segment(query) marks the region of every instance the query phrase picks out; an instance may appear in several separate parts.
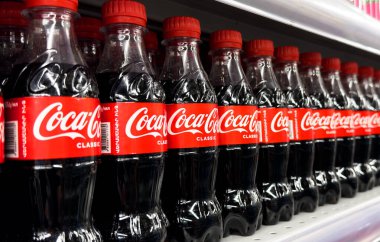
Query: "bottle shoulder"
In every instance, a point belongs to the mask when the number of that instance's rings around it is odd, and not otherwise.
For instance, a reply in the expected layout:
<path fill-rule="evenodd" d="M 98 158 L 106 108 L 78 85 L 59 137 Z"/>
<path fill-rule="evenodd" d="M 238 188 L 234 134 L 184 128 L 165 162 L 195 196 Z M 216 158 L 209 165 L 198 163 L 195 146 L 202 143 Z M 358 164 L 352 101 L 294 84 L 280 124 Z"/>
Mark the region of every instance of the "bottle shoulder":
<path fill-rule="evenodd" d="M 95 77 L 88 67 L 80 64 L 69 64 L 54 62 L 49 62 L 47 60 L 44 62 L 37 61 L 29 63 L 18 64 L 13 68 L 12 73 L 5 84 L 6 94 L 6 98 L 22 97 L 27 96 L 61 96 L 84 97 L 98 97 L 99 91 Z"/>
<path fill-rule="evenodd" d="M 241 81 L 241 82 L 233 84 L 234 85 L 216 86 L 214 88 L 218 101 L 218 105 L 222 106 L 237 105 L 256 105 L 257 103 L 256 99 L 253 94 L 249 85 L 246 81 Z"/>
<path fill-rule="evenodd" d="M 123 67 L 118 71 L 108 71 L 106 70 L 96 74 L 97 79 L 101 93 L 100 98 L 102 102 L 165 102 L 165 93 L 161 84 L 157 81 L 156 76 L 148 72 L 144 63 L 131 63 Z"/>
<path fill-rule="evenodd" d="M 166 103 L 217 103 L 217 99 L 213 88 L 206 74 L 201 69 L 197 69 L 180 76 L 179 78 L 174 78 L 170 73 L 166 73 L 160 77 L 160 81 L 164 88 L 166 96 Z"/>

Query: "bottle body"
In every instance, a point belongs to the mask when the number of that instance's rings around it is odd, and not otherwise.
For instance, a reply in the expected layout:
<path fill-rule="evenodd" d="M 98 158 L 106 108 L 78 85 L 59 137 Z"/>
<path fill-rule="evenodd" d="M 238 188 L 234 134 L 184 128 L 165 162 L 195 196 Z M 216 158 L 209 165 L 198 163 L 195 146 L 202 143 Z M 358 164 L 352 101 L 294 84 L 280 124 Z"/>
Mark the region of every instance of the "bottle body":
<path fill-rule="evenodd" d="M 168 216 L 170 224 L 168 231 L 168 241 L 220 241 L 222 234 L 222 222 L 220 205 L 215 196 L 215 184 L 217 165 L 218 149 L 216 145 L 217 137 L 217 102 L 215 94 L 200 63 L 198 49 L 198 43 L 196 39 L 184 37 L 167 40 L 166 57 L 160 80 L 165 89 L 168 117 L 168 158 L 165 164 L 165 174 L 163 184 L 163 206 Z M 191 122 L 189 115 L 195 115 L 199 122 L 198 126 Z M 187 120 L 189 126 L 185 127 L 183 122 L 178 119 Z M 186 138 L 180 134 L 190 135 L 186 143 Z M 198 138 L 190 134 L 199 133 Z M 189 64 L 185 61 L 189 59 Z"/>
<path fill-rule="evenodd" d="M 216 185 L 216 194 L 221 204 L 222 208 L 224 235 L 225 237 L 234 232 L 245 236 L 253 234 L 260 226 L 262 218 L 261 209 L 261 199 L 256 184 L 256 173 L 258 161 L 258 134 L 257 129 L 258 113 L 255 99 L 240 63 L 240 50 L 231 48 L 214 50 L 212 68 L 210 76 L 211 83 L 214 87 L 218 101 L 219 111 L 219 150 L 218 167 Z"/>
<path fill-rule="evenodd" d="M 301 73 L 302 80 L 311 100 L 313 108 L 312 112 L 313 114 L 311 121 L 314 125 L 314 146 L 315 146 L 313 170 L 319 190 L 319 207 L 327 203 L 334 204 L 338 202 L 341 194 L 340 182 L 335 171 L 336 141 L 336 134 L 335 130 L 330 128 L 330 125 L 324 126 L 319 124 L 318 120 L 332 118 L 334 113 L 333 103 L 324 86 L 319 66 L 311 66 L 302 68 Z"/>
<path fill-rule="evenodd" d="M 344 125 L 344 123 L 348 124 L 353 114 L 352 108 L 352 102 L 345 92 L 340 79 L 340 75 L 338 71 L 332 71 L 323 74 L 324 83 L 328 92 L 332 99 L 335 112 L 334 117 L 342 121 L 340 125 L 336 125 L 337 138 L 336 139 L 337 144 L 336 157 L 336 171 L 340 180 L 342 197 L 354 197 L 358 190 L 358 178 L 353 166 L 355 147 L 354 129 L 349 125 Z"/>
<path fill-rule="evenodd" d="M 110 25 L 106 29 L 107 36 L 104 52 L 97 73 L 97 79 L 101 91 L 100 98 L 102 105 L 102 120 L 104 137 L 102 145 L 102 161 L 99 167 L 99 173 L 95 195 L 95 221 L 98 225 L 106 241 L 165 241 L 166 235 L 167 219 L 161 208 L 160 195 L 164 169 L 164 161 L 166 149 L 166 122 L 164 101 L 165 97 L 162 87 L 157 81 L 148 61 L 143 42 L 144 27 L 131 24 Z"/>
<path fill-rule="evenodd" d="M 101 241 L 101 237 L 92 224 L 91 215 L 92 198 L 100 149 L 100 109 L 98 97 L 98 88 L 93 75 L 85 64 L 78 50 L 76 39 L 72 29 L 74 14 L 71 10 L 53 7 L 49 8 L 36 7 L 28 11 L 30 22 L 27 48 L 16 64 L 6 86 L 6 111 L 8 115 L 6 122 L 8 137 L 17 137 L 8 139 L 8 148 L 6 152 L 9 162 L 10 170 L 14 173 L 15 185 L 18 194 L 15 200 L 20 202 L 31 201 L 19 208 L 31 209 L 21 216 L 27 220 L 22 222 L 20 227 L 25 227 L 27 231 L 18 234 L 23 234 L 22 241 L 54 241 L 71 239 L 77 241 Z M 17 142 L 21 134 L 18 123 L 24 119 L 23 145 Z M 24 110 L 20 116 L 20 107 Z M 49 29 L 56 29 L 50 33 Z"/>
<path fill-rule="evenodd" d="M 363 91 L 364 95 L 370 104 L 373 108 L 372 115 L 373 118 L 371 119 L 372 123 L 372 147 L 370 155 L 370 164 L 375 174 L 375 185 L 380 185 L 380 152 L 377 148 L 380 144 L 380 133 L 379 124 L 378 117 L 379 119 L 380 101 L 379 96 L 380 92 L 378 92 L 379 88 L 378 87 L 379 85 L 369 78 L 366 78 L 360 81 L 361 90 Z"/>
<path fill-rule="evenodd" d="M 283 221 L 287 221 L 291 219 L 294 212 L 294 200 L 292 190 L 287 178 L 287 171 L 289 152 L 288 119 L 284 93 L 280 89 L 275 77 L 272 67 L 272 61 L 270 57 L 258 57 L 251 60 L 247 68 L 247 76 L 252 88 L 258 102 L 261 131 L 258 168 L 257 173 L 257 185 L 263 197 L 263 224 L 268 225 L 276 224 L 279 220 Z"/>
<path fill-rule="evenodd" d="M 308 96 L 304 87 L 300 80 L 297 63 L 292 61 L 277 63 L 275 70 L 278 81 L 285 95 L 285 102 L 287 103 L 289 119 L 289 134 L 290 138 L 289 145 L 289 157 L 287 175 L 290 183 L 292 187 L 295 204 L 295 214 L 302 212 L 313 212 L 318 205 L 319 195 L 318 190 L 313 172 L 314 154 L 314 140 L 313 130 L 307 128 L 302 125 L 302 120 L 308 117 L 311 113 L 312 109 L 312 105 L 310 97 Z"/>
<path fill-rule="evenodd" d="M 358 187 L 358 191 L 363 192 L 373 188 L 374 184 L 374 176 L 373 171 L 369 163 L 370 156 L 372 143 L 371 127 L 370 127 L 368 122 L 364 122 L 371 116 L 371 110 L 373 109 L 367 101 L 360 89 L 358 81 L 356 75 L 345 75 L 343 79 L 343 85 L 348 95 L 351 99 L 353 109 L 353 118 L 352 122 L 355 129 L 355 140 L 354 163 L 354 167 L 359 180 Z"/>

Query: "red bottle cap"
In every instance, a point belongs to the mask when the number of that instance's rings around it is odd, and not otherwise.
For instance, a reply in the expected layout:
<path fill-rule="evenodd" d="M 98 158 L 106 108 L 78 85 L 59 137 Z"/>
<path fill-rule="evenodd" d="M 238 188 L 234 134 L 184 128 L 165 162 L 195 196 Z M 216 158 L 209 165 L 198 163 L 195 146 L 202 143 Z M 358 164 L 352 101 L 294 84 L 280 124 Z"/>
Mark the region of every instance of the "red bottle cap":
<path fill-rule="evenodd" d="M 164 39 L 168 39 L 178 37 L 188 37 L 195 38 L 199 39 L 200 37 L 201 32 L 200 23 L 198 19 L 192 17 L 182 16 L 173 16 L 175 17 L 170 17 L 165 19 L 163 23 L 163 31 Z"/>
<path fill-rule="evenodd" d="M 261 40 L 254 40 L 248 41 L 245 47 L 245 50 L 248 58 L 254 57 L 257 56 L 273 56 L 274 50 L 274 46 L 273 41 L 269 40 L 259 39 Z"/>
<path fill-rule="evenodd" d="M 369 66 L 361 66 L 359 69 L 359 77 L 362 78 L 368 78 L 372 77 L 373 79 L 374 75 L 374 68 Z"/>
<path fill-rule="evenodd" d="M 236 48 L 241 49 L 242 47 L 242 36 L 240 32 L 239 31 L 231 30 L 220 30 L 212 33 L 210 39 L 210 46 L 212 50 L 223 48 Z"/>
<path fill-rule="evenodd" d="M 71 10 L 75 12 L 77 12 L 78 8 L 78 0 L 25 0 L 25 2 L 26 8 L 43 7 L 43 6 L 48 7 L 57 7 L 66 8 Z"/>
<path fill-rule="evenodd" d="M 156 32 L 148 31 L 144 36 L 144 41 L 146 49 L 151 50 L 158 50 L 158 45 L 159 47 L 157 34 Z"/>
<path fill-rule="evenodd" d="M 78 38 L 81 39 L 94 39 L 102 41 L 105 39 L 103 35 L 100 31 L 101 26 L 102 28 L 102 22 L 100 19 L 88 17 L 81 17 L 80 19 L 76 20 L 75 25 L 75 30 Z"/>
<path fill-rule="evenodd" d="M 302 66 L 321 66 L 322 58 L 321 53 L 317 52 L 305 52 L 300 55 L 300 61 Z"/>
<path fill-rule="evenodd" d="M 23 4 L 18 2 L 3 1 L 1 2 L 0 3 L 0 25 L 11 26 L 19 26 L 24 27 L 22 26 L 27 26 L 27 22 L 25 18 L 21 15 L 21 11 L 25 8 Z"/>
<path fill-rule="evenodd" d="M 275 49 L 275 53 L 276 61 L 282 62 L 285 61 L 299 61 L 299 51 L 298 47 L 294 46 L 280 46 Z"/>
<path fill-rule="evenodd" d="M 322 67 L 324 72 L 336 71 L 340 71 L 341 67 L 341 62 L 339 58 L 323 58 L 322 61 Z"/>
<path fill-rule="evenodd" d="M 347 75 L 359 74 L 358 73 L 358 64 L 355 62 L 347 62 L 343 63 L 341 68 L 342 70 L 342 74 Z"/>
<path fill-rule="evenodd" d="M 133 24 L 145 27 L 146 25 L 147 19 L 145 7 L 143 4 L 135 1 L 125 0 L 109 0 L 103 4 L 102 9 L 102 15 L 105 25 L 115 24 L 120 23 L 129 24 Z"/>
<path fill-rule="evenodd" d="M 380 81 L 380 70 L 376 70 L 374 76 L 376 81 Z"/>

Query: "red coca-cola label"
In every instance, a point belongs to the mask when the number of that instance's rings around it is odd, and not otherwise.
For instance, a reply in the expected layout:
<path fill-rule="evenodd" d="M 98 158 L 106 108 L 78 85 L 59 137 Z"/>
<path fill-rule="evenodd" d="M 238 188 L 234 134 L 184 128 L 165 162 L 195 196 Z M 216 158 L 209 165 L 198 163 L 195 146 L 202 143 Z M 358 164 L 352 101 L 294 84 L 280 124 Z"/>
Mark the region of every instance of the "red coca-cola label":
<path fill-rule="evenodd" d="M 350 137 L 355 135 L 355 129 L 353 125 L 353 118 L 354 114 L 353 110 L 336 110 L 333 116 L 333 120 L 335 129 L 336 129 L 337 135 L 336 137 Z"/>
<path fill-rule="evenodd" d="M 4 162 L 4 143 L 5 139 L 4 130 L 4 102 L 3 97 L 0 97 L 0 164 Z"/>
<path fill-rule="evenodd" d="M 168 149 L 186 148 L 209 147 L 217 145 L 218 138 L 217 134 L 218 122 L 218 109 L 216 104 L 191 103 L 193 104 L 166 104 L 168 121 L 167 125 L 168 127 Z"/>
<path fill-rule="evenodd" d="M 368 111 L 354 111 L 352 120 L 351 127 L 355 129 L 355 136 L 366 136 L 371 135 L 372 132 L 371 127 L 372 112 Z"/>
<path fill-rule="evenodd" d="M 282 143 L 289 142 L 289 131 L 288 126 L 289 120 L 288 113 L 288 109 L 284 108 L 260 108 L 259 111 L 260 111 L 259 115 L 260 119 L 260 143 L 265 144 Z"/>
<path fill-rule="evenodd" d="M 313 109 L 315 110 L 310 110 L 304 113 L 301 120 L 301 125 L 300 125 L 302 130 L 313 130 L 313 135 L 314 139 L 327 139 L 336 138 L 336 133 L 334 117 L 335 109 Z"/>
<path fill-rule="evenodd" d="M 161 103 L 137 103 L 133 102 L 129 103 L 119 102 L 117 103 L 108 103 L 102 104 L 102 154 L 119 155 L 141 154 L 165 152 L 167 148 L 166 119 L 166 112 L 165 105 Z"/>
<path fill-rule="evenodd" d="M 288 109 L 289 123 L 289 137 L 290 141 L 292 141 L 313 140 L 313 127 L 308 127 L 302 124 L 303 119 L 307 118 L 308 116 L 312 114 L 312 109 L 304 108 L 290 108 L 292 109 Z"/>
<path fill-rule="evenodd" d="M 256 106 L 219 106 L 218 110 L 219 114 L 219 122 L 218 126 L 219 136 L 219 145 L 251 144 L 255 144 L 258 143 L 258 111 Z"/>
<path fill-rule="evenodd" d="M 101 119 L 99 99 L 93 98 L 52 97 L 51 97 L 26 97 L 10 99 L 5 102 L 6 119 L 5 126 L 6 139 L 5 146 L 6 157 L 10 159 L 19 160 L 53 159 L 97 156 L 101 154 Z"/>
<path fill-rule="evenodd" d="M 380 111 L 371 111 L 370 113 L 371 117 L 369 123 L 370 121 L 371 134 L 376 135 L 380 135 Z"/>

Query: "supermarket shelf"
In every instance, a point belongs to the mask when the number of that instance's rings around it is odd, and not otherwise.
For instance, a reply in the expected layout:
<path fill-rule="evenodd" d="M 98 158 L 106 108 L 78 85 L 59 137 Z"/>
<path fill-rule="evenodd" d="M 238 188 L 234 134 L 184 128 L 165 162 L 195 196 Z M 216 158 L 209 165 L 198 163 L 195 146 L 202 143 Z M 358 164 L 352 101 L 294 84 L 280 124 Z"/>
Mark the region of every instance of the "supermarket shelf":
<path fill-rule="evenodd" d="M 254 1 L 250 0 L 164 0 L 157 1 L 146 0 L 138 0 L 145 4 L 149 18 L 148 27 L 153 30 L 160 31 L 162 22 L 167 16 L 180 15 L 194 16 L 201 21 L 203 36 L 206 41 L 210 32 L 223 28 L 231 28 L 241 31 L 245 40 L 256 38 L 266 38 L 273 39 L 276 45 L 298 45 L 302 51 L 321 51 L 323 56 L 338 56 L 344 61 L 354 60 L 364 65 L 370 65 L 380 68 L 380 42 L 376 41 L 380 38 L 380 23 L 360 11 L 343 0 L 320 0 L 316 1 L 282 0 L 271 1 L 261 0 Z M 100 7 L 106 0 L 80 0 L 80 14 L 100 17 Z"/>
<path fill-rule="evenodd" d="M 354 199 L 341 199 L 337 205 L 328 205 L 320 207 L 313 213 L 302 213 L 295 216 L 290 222 L 282 222 L 274 226 L 264 226 L 252 236 L 248 237 L 230 236 L 223 240 L 223 242 L 242 242 L 265 241 L 270 241 L 283 242 L 287 241 L 298 242 L 307 242 L 311 241 L 315 242 L 352 241 L 369 242 L 380 241 L 380 215 L 380 186 L 370 191 L 363 193 L 359 193 Z"/>
<path fill-rule="evenodd" d="M 266 1 L 238 0 L 216 0 L 231 6 L 237 8 L 301 29 L 353 46 L 360 49 L 380 55 L 380 42 L 378 41 L 380 37 L 380 22 L 367 15 L 355 7 L 346 0 L 326 0 L 310 1 L 288 0 Z"/>

